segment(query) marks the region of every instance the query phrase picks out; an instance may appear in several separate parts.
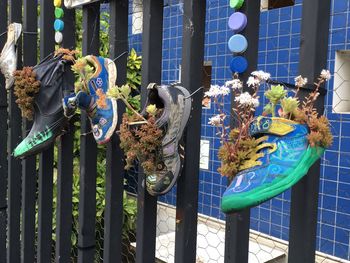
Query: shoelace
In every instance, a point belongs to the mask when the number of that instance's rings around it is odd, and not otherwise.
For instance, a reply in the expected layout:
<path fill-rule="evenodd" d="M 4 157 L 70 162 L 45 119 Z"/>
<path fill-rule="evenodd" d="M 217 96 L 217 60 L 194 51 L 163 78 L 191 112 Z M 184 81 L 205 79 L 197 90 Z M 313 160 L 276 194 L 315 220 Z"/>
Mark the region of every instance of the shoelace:
<path fill-rule="evenodd" d="M 262 165 L 262 161 L 258 159 L 265 157 L 265 153 L 261 150 L 268 148 L 269 148 L 268 153 L 269 154 L 270 154 L 277 150 L 277 145 L 274 143 L 265 142 L 268 140 L 268 136 L 263 136 L 259 138 L 255 141 L 259 144 L 258 145 L 254 150 L 248 157 L 248 160 L 247 160 L 241 165 L 239 169 L 241 170 L 245 170 L 253 167 Z"/>

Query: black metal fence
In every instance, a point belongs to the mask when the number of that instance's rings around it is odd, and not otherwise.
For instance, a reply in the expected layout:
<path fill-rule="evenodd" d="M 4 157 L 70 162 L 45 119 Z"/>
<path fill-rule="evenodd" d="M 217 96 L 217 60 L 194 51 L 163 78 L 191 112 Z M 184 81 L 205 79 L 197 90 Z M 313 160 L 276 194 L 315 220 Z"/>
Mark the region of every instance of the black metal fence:
<path fill-rule="evenodd" d="M 90 126 L 85 115 L 81 115 L 79 216 L 77 254 L 75 259 L 71 254 L 73 158 L 73 146 L 74 126 L 58 140 L 57 185 L 57 206 L 53 207 L 54 147 L 34 157 L 21 161 L 12 157 L 11 154 L 32 123 L 21 121 L 20 112 L 15 103 L 13 91 L 6 95 L 3 78 L 0 74 L 0 263 L 67 262 L 95 263 L 96 243 L 95 236 L 97 145 L 89 131 Z M 194 96 L 192 115 L 186 133 L 186 159 L 183 173 L 178 182 L 177 189 L 175 258 L 176 263 L 196 263 L 197 218 L 201 104 L 201 94 Z M 24 25 L 23 39 L 19 41 L 19 56 L 18 67 L 36 65 L 38 49 L 42 58 L 54 51 L 54 10 L 53 1 L 45 0 L 11 0 L 0 0 L 0 33 L 5 32 L 9 22 L 18 22 Z M 315 261 L 315 249 L 319 169 L 317 163 L 308 174 L 292 191 L 289 257 L 289 263 L 310 263 Z M 106 150 L 107 170 L 105 177 L 106 187 L 104 219 L 104 234 L 103 253 L 98 262 L 122 263 L 123 187 L 124 175 L 122 153 L 119 147 L 119 138 L 115 135 Z M 329 22 L 330 0 L 308 0 L 303 2 L 303 10 L 300 73 L 311 79 L 326 65 Z M 204 47 L 206 0 L 184 0 L 182 64 L 182 83 L 191 92 L 197 90 L 201 83 Z M 142 69 L 142 96 L 148 83 L 161 81 L 163 0 L 143 0 Z M 136 250 L 136 263 L 155 263 L 155 254 L 157 199 L 149 195 L 142 185 L 142 175 L 139 175 Z M 248 262 L 249 230 L 249 209 L 229 216 L 226 221 L 225 262 L 241 263 Z M 113 59 L 128 49 L 128 0 L 110 0 L 110 55 Z M 99 54 L 99 27 L 100 1 L 83 7 L 83 54 Z M 244 8 L 249 20 L 245 34 L 252 46 L 246 55 L 250 62 L 250 70 L 254 70 L 257 63 L 257 51 L 260 5 L 260 0 L 246 0 Z M 65 10 L 64 47 L 74 48 L 76 36 L 75 10 Z M 126 56 L 117 61 L 118 84 L 126 83 Z M 56 214 L 56 237 L 53 243 L 53 218 Z M 0 49 L 5 44 L 5 37 L 0 37 Z M 318 109 L 323 112 L 323 101 Z M 40 17 L 36 15 L 40 4 Z"/>

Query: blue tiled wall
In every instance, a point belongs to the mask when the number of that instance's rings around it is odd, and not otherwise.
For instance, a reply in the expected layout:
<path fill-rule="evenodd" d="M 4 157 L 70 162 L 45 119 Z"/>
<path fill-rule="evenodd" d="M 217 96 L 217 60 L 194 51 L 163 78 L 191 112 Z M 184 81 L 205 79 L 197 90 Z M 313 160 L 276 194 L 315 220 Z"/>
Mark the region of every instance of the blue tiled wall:
<path fill-rule="evenodd" d="M 329 92 L 326 98 L 326 114 L 331 121 L 335 138 L 333 146 L 326 152 L 322 159 L 319 202 L 317 241 L 317 250 L 346 259 L 350 259 L 349 247 L 350 215 L 350 115 L 332 114 L 332 96 L 333 80 L 327 86 Z M 259 53 L 258 68 L 270 72 L 273 78 L 293 83 L 294 77 L 298 75 L 298 70 L 302 0 L 297 0 L 295 6 L 261 13 L 259 46 Z M 205 49 L 205 61 L 211 61 L 213 66 L 212 77 L 212 84 L 222 84 L 231 77 L 228 65 L 232 56 L 227 47 L 227 41 L 232 34 L 227 26 L 227 19 L 233 11 L 228 5 L 229 0 L 207 0 L 207 11 Z M 220 143 L 215 134 L 215 130 L 207 124 L 209 118 L 213 113 L 213 109 L 204 109 L 202 116 L 202 139 L 210 140 L 210 157 L 209 170 L 201 170 L 200 174 L 199 197 L 199 212 L 217 218 L 224 219 L 224 215 L 220 211 L 220 200 L 227 183 L 226 179 L 221 177 L 216 171 L 220 164 L 217 157 L 217 153 Z M 182 29 L 182 1 L 167 1 L 164 14 L 163 51 L 163 62 L 162 83 L 170 83 L 178 80 L 181 61 Z M 251 213 L 251 228 L 276 237 L 288 240 L 290 204 L 290 190 L 281 195 L 253 209 Z M 330 45 L 328 57 L 328 68 L 333 71 L 336 50 L 350 49 L 350 9 L 348 0 L 332 0 L 331 28 L 329 34 Z M 141 35 L 130 35 L 130 46 L 141 52 Z M 160 200 L 175 205 L 176 195 L 176 188 L 167 195 Z M 225 105 L 229 110 L 229 97 Z"/>

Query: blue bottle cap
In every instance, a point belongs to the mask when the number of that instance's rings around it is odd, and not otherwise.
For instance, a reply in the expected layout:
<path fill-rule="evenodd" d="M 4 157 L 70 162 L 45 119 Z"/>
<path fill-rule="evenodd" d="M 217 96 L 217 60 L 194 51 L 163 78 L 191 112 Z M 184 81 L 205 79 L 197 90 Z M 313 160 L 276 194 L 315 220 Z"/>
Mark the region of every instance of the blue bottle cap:
<path fill-rule="evenodd" d="M 236 34 L 231 37 L 228 42 L 228 46 L 231 52 L 236 53 L 241 53 L 245 52 L 248 46 L 248 44 L 247 40 L 244 36 L 240 34 Z"/>
<path fill-rule="evenodd" d="M 64 27 L 64 22 L 60 19 L 56 19 L 54 23 L 54 27 L 55 31 L 63 31 Z"/>
<path fill-rule="evenodd" d="M 229 28 L 233 30 L 236 33 L 238 33 L 245 29 L 245 28 L 247 25 L 247 17 L 244 13 L 238 12 L 234 12 L 230 17 L 228 23 Z"/>
<path fill-rule="evenodd" d="M 242 73 L 246 71 L 248 67 L 248 63 L 247 59 L 241 56 L 234 56 L 230 63 L 230 68 L 233 74 L 234 73 Z"/>

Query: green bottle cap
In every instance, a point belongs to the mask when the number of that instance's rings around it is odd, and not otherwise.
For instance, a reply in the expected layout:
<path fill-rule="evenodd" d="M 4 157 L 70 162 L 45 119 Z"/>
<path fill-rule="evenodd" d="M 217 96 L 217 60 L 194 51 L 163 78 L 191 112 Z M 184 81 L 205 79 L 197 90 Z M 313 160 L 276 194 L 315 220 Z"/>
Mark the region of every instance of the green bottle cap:
<path fill-rule="evenodd" d="M 230 0 L 230 7 L 235 9 L 239 9 L 243 6 L 244 2 L 244 0 Z"/>
<path fill-rule="evenodd" d="M 55 10 L 55 17 L 58 19 L 62 18 L 64 14 L 64 12 L 62 8 L 56 7 Z"/>

